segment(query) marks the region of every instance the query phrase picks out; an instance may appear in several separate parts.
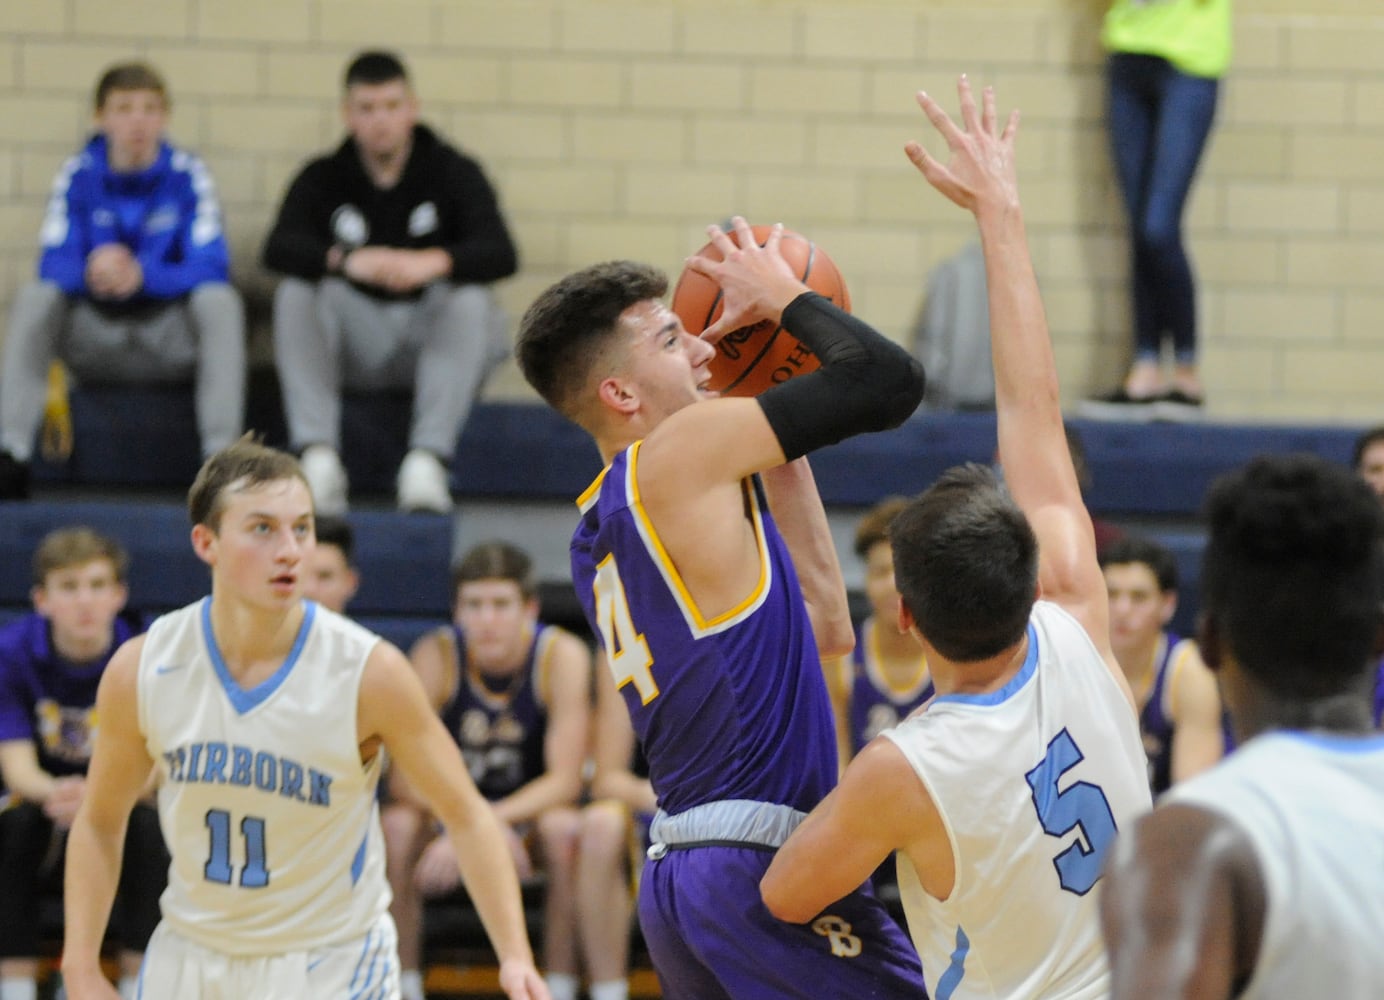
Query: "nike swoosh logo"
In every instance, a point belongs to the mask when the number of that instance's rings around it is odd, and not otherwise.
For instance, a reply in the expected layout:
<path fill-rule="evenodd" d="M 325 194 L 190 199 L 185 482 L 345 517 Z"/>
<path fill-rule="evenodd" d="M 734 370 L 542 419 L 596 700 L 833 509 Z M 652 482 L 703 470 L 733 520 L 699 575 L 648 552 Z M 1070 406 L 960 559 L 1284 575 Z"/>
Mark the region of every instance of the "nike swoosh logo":
<path fill-rule="evenodd" d="M 182 669 L 187 664 L 177 664 L 173 665 L 161 665 L 157 666 L 155 671 L 157 675 L 161 675 Z"/>

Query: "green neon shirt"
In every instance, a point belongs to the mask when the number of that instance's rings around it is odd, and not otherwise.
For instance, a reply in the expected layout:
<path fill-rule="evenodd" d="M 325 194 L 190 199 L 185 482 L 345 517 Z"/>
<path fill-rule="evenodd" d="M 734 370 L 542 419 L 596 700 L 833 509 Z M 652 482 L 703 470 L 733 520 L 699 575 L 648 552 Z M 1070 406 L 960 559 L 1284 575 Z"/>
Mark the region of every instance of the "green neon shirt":
<path fill-rule="evenodd" d="M 1227 70 L 1231 49 L 1230 0 L 1114 0 L 1104 19 L 1102 41 L 1107 51 L 1161 56 L 1182 72 L 1199 77 L 1220 77 Z"/>

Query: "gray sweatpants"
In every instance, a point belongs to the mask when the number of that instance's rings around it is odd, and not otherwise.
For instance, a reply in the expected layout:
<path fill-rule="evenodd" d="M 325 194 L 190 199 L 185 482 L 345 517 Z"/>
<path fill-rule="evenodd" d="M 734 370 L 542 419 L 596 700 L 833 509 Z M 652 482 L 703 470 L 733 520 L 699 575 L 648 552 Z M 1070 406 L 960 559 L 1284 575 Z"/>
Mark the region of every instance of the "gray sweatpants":
<path fill-rule="evenodd" d="M 431 451 L 449 463 L 466 418 L 485 379 L 509 353 L 506 318 L 488 286 L 435 282 L 416 300 L 394 301 L 374 298 L 337 277 L 315 283 L 288 277 L 279 284 L 274 300 L 274 350 L 291 444 L 297 449 L 321 443 L 340 451 L 341 399 L 343 387 L 355 390 L 410 389 L 414 397 L 409 447 Z"/>
<path fill-rule="evenodd" d="M 0 447 L 22 462 L 30 460 L 45 404 L 49 369 L 54 358 L 62 359 L 77 383 L 195 383 L 195 405 L 202 452 L 206 456 L 234 442 L 242 433 L 245 406 L 246 344 L 244 310 L 239 294 L 227 283 L 207 283 L 180 300 L 139 306 L 126 313 L 103 311 L 87 300 L 67 297 L 54 282 L 37 282 L 21 288 L 14 302 L 0 370 Z"/>

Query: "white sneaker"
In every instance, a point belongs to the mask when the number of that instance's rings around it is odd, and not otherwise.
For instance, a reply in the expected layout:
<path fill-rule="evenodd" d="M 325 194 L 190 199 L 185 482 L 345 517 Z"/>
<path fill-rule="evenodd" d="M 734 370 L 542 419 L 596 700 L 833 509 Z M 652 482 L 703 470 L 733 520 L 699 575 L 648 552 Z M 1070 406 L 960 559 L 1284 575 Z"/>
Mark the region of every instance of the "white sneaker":
<path fill-rule="evenodd" d="M 300 459 L 300 465 L 313 497 L 316 515 L 340 516 L 345 514 L 348 508 L 347 490 L 348 486 L 347 475 L 336 451 L 327 445 L 312 445 L 305 450 Z"/>
<path fill-rule="evenodd" d="M 410 512 L 421 511 L 443 514 L 450 513 L 454 506 L 449 487 L 447 470 L 437 456 L 423 449 L 411 449 L 401 464 L 397 478 L 397 499 L 399 509 Z"/>

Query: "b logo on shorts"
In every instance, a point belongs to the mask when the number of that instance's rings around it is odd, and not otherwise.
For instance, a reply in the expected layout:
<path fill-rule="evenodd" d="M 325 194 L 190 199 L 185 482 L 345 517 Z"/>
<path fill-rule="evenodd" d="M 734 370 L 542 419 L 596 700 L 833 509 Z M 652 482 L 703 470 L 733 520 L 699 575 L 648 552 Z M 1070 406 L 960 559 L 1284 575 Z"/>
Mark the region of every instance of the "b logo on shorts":
<path fill-rule="evenodd" d="M 831 915 L 822 915 L 812 925 L 814 932 L 828 938 L 834 956 L 848 958 L 859 956 L 862 950 L 862 940 L 851 933 L 852 927 L 850 923 Z"/>

